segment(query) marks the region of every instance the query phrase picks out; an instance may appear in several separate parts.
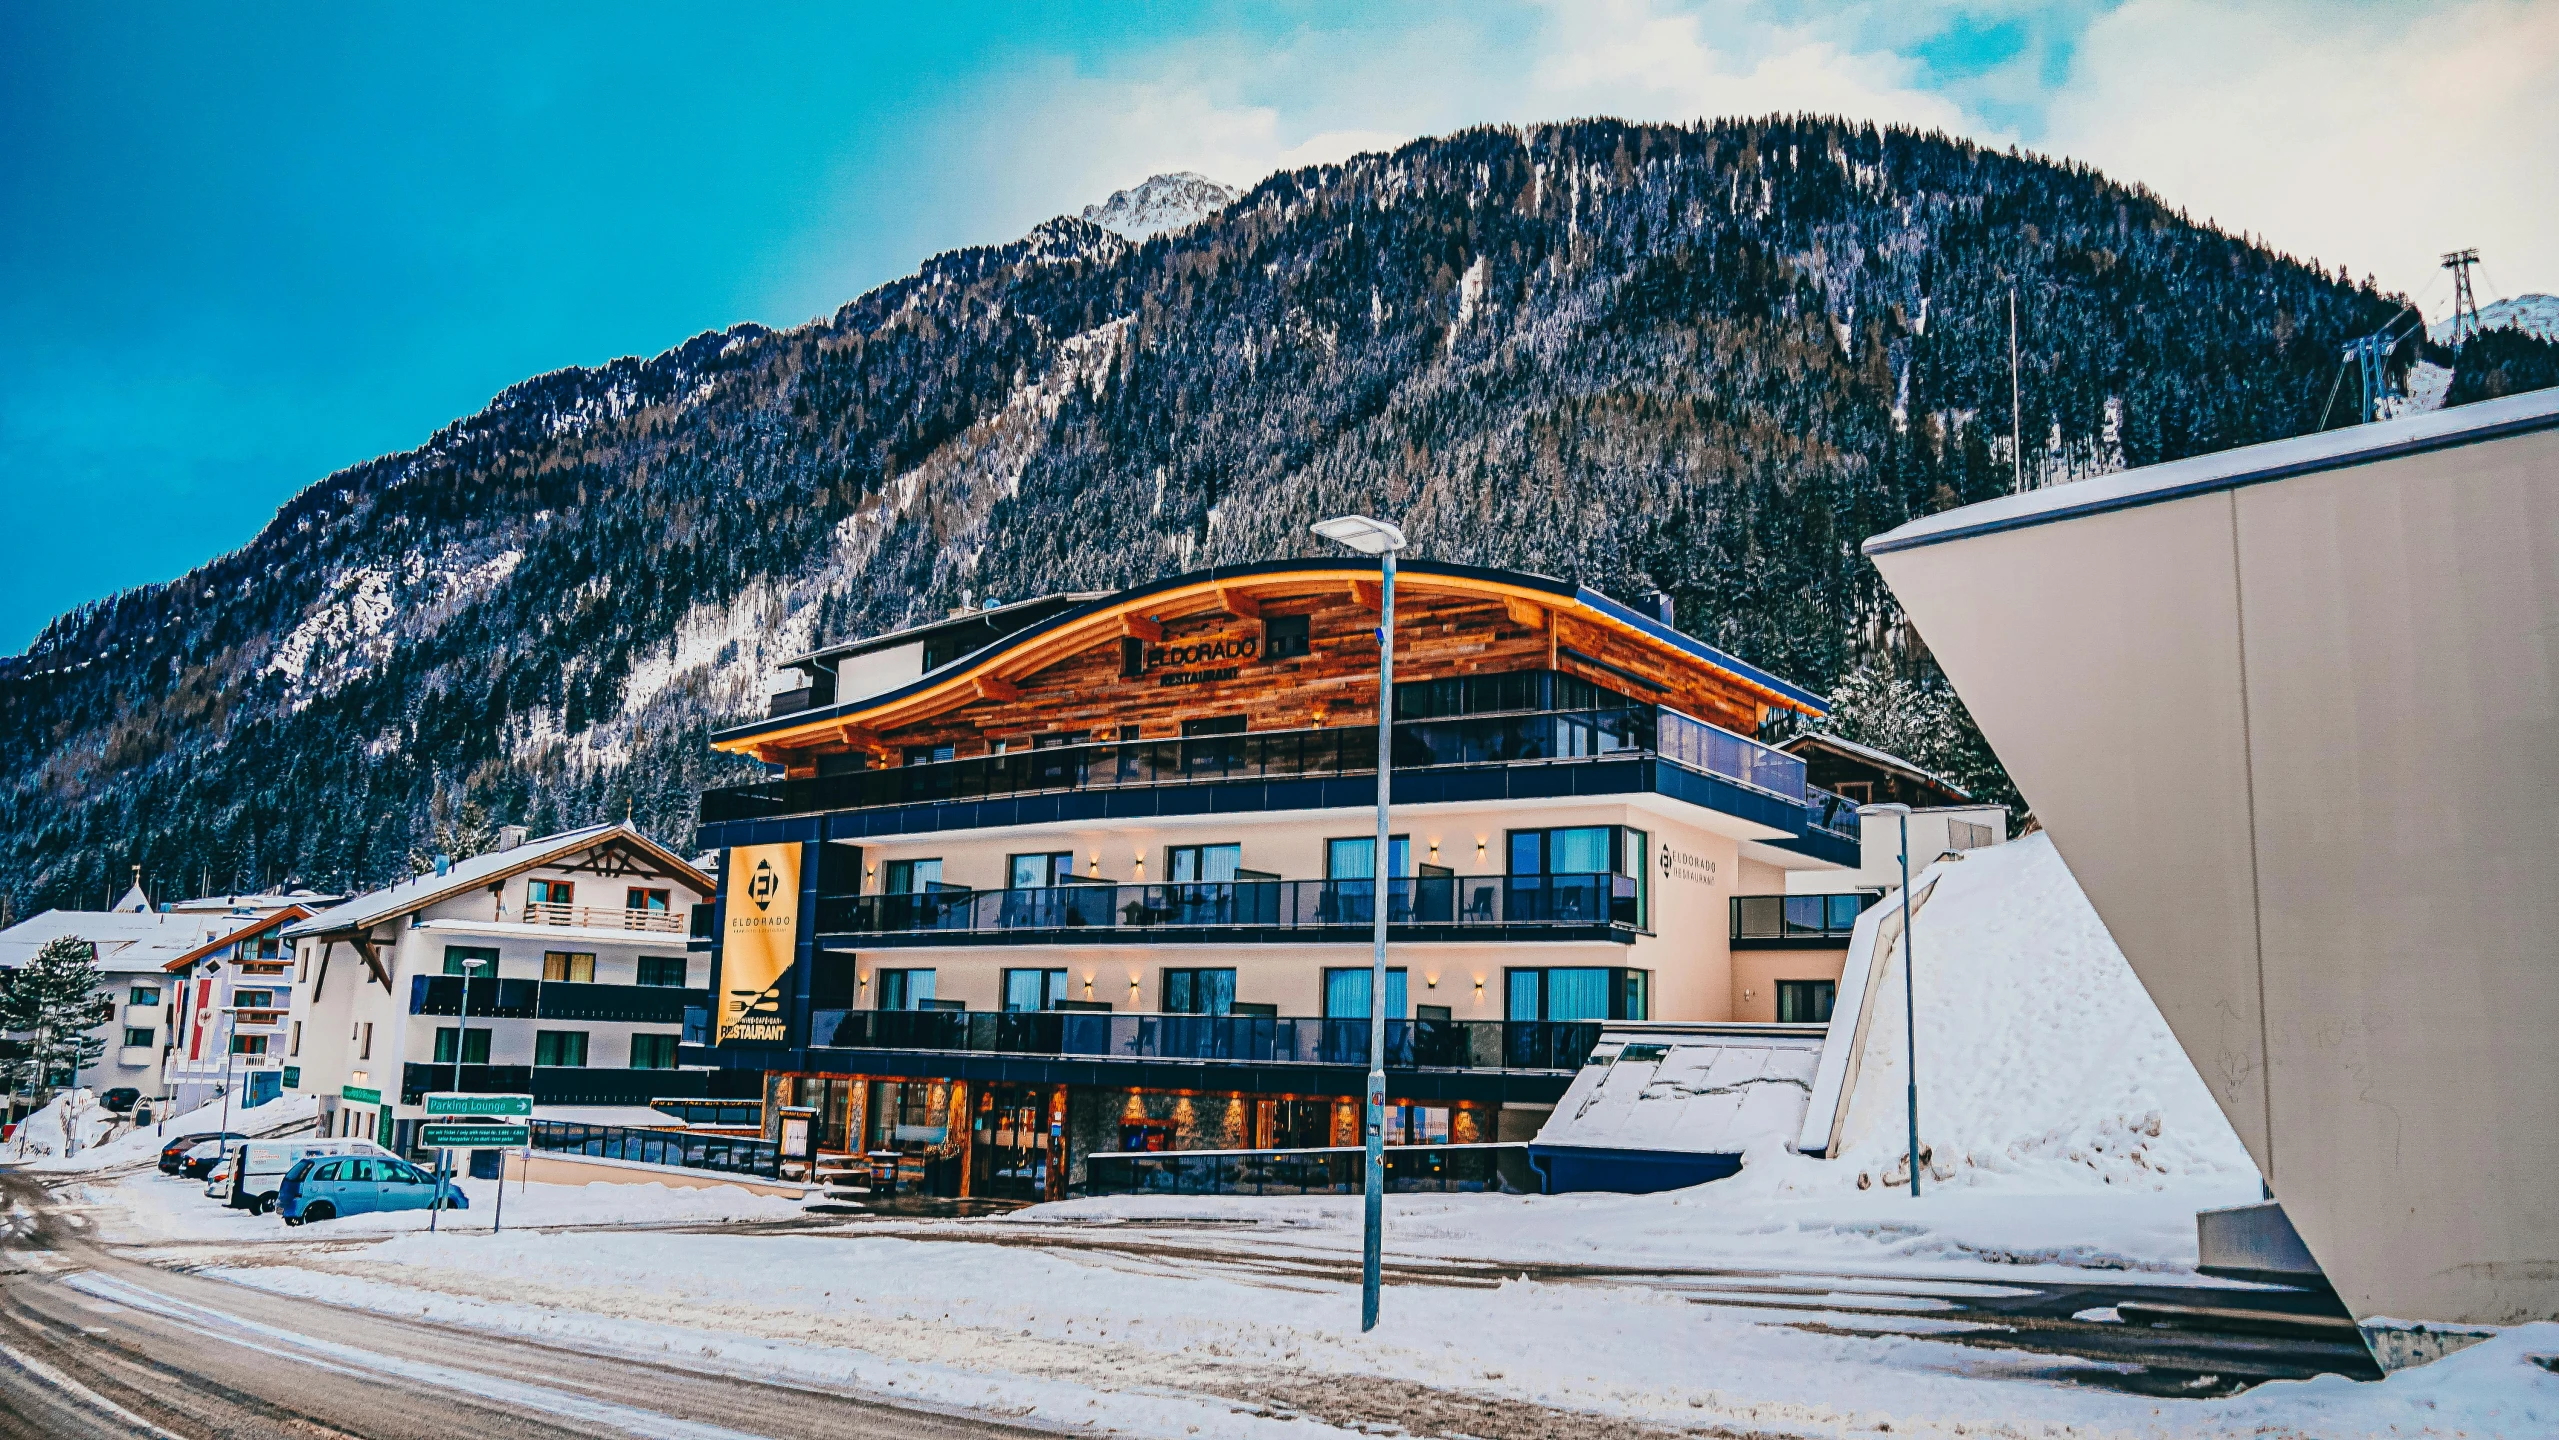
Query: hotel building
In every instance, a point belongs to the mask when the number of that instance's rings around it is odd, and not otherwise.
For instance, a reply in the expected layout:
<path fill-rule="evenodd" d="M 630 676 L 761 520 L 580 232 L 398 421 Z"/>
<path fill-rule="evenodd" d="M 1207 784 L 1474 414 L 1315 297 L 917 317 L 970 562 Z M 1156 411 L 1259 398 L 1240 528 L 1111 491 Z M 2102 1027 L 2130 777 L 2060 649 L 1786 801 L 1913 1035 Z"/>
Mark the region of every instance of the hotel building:
<path fill-rule="evenodd" d="M 1096 1152 L 1356 1145 L 1372 1004 L 1385 1005 L 1390 1143 L 1516 1140 L 1534 1134 L 1607 1021 L 1745 1019 L 1735 967 L 1736 897 L 1807 895 L 1862 864 L 1855 809 L 1807 783 L 1804 760 L 1751 739 L 1779 712 L 1820 715 L 1822 699 L 1594 591 L 1543 577 L 1421 561 L 1398 567 L 1390 882 L 1374 881 L 1380 574 L 1375 563 L 1295 560 L 1195 573 L 1108 595 L 1061 596 L 983 611 L 806 655 L 767 719 L 717 734 L 716 747 L 766 762 L 769 779 L 704 793 L 697 844 L 720 854 L 720 894 L 693 928 L 712 961 L 713 1027 L 680 1062 L 767 1073 L 768 1128 L 786 1106 L 805 1107 L 821 1153 L 905 1152 L 913 1175 L 941 1194 L 1062 1196 Z M 1837 982 L 1839 950 L 1823 946 L 1754 961 L 1754 980 Z M 1383 997 L 1371 994 L 1371 926 L 1378 904 L 1389 914 L 1391 968 Z"/>

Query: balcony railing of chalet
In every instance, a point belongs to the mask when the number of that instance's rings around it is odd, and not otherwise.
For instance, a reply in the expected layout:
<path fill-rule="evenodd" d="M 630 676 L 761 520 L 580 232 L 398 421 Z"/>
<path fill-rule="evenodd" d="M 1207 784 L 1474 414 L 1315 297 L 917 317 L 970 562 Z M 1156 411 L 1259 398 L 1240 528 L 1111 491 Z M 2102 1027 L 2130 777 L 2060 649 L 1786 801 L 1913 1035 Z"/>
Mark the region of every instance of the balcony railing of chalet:
<path fill-rule="evenodd" d="M 1183 1015 L 1095 1012 L 984 1012 L 840 1010 L 812 1010 L 810 1044 L 821 1047 L 928 1051 L 1108 1059 L 1222 1061 L 1259 1064 L 1368 1065 L 1370 1021 L 1365 1018 L 1331 1019 L 1241 1015 Z M 1493 1071 L 1567 1071 L 1577 1069 L 1597 1043 L 1603 1024 L 1595 1021 L 1388 1020 L 1385 1025 L 1387 1067 Z"/>
<path fill-rule="evenodd" d="M 469 1019 L 530 1018 L 654 1024 L 682 1024 L 689 1008 L 708 1006 L 708 990 L 676 987 L 539 981 L 482 977 L 469 980 Z M 408 1014 L 449 1016 L 461 1014 L 464 980 L 460 976 L 413 976 Z"/>
<path fill-rule="evenodd" d="M 1378 743 L 1374 727 L 1348 727 L 1065 746 L 794 780 L 777 780 L 706 790 L 699 816 L 706 823 L 894 806 L 979 800 L 1040 793 L 1242 780 L 1312 778 L 1375 773 Z M 1578 761 L 1623 754 L 1655 753 L 1678 764 L 1802 805 L 1806 799 L 1802 760 L 1662 706 L 1517 713 L 1399 722 L 1394 730 L 1397 770 Z"/>
<path fill-rule="evenodd" d="M 1245 928 L 1291 930 L 1373 926 L 1376 907 L 1375 880 L 1297 881 L 1272 880 L 1142 885 L 1079 884 L 994 891 L 942 890 L 924 893 L 819 898 L 816 919 L 820 934 L 980 935 L 1027 931 Z M 1588 927 L 1605 925 L 1633 931 L 1640 923 L 1637 881 L 1609 873 L 1508 876 L 1408 878 L 1388 881 L 1388 920 L 1391 925 Z"/>
<path fill-rule="evenodd" d="M 522 907 L 521 922 L 527 924 L 676 934 L 685 932 L 685 920 L 671 910 L 585 906 L 530 901 Z"/>
<path fill-rule="evenodd" d="M 1855 842 L 1861 838 L 1861 818 L 1855 803 L 1819 787 L 1807 784 L 1804 788 L 1810 828 Z"/>
<path fill-rule="evenodd" d="M 1842 894 L 1737 896 L 1731 900 L 1731 939 L 1735 941 L 1802 940 L 1834 940 L 1845 943 L 1852 935 L 1858 916 L 1878 898 L 1866 893 Z"/>

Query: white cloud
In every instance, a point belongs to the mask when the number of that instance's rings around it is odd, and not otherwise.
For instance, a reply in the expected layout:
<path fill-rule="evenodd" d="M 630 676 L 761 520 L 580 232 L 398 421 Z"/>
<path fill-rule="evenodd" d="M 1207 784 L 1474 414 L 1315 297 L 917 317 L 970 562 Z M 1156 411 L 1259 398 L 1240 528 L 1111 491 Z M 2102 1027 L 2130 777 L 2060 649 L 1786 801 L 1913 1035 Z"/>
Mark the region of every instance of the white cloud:
<path fill-rule="evenodd" d="M 2296 254 L 2377 276 L 2385 286 L 2423 295 L 2438 316 L 2449 301 L 2436 260 L 2442 251 L 2474 245 L 2504 293 L 2559 289 L 2559 285 L 2559 5 L 2484 1 L 2422 13 L 2350 11 L 2330 4 L 2237 8 L 2180 0 L 2134 0 L 2095 22 L 2081 39 L 2070 83 L 2052 100 L 2044 147 L 2093 163 L 2115 178 L 2144 183 L 2173 203 Z"/>

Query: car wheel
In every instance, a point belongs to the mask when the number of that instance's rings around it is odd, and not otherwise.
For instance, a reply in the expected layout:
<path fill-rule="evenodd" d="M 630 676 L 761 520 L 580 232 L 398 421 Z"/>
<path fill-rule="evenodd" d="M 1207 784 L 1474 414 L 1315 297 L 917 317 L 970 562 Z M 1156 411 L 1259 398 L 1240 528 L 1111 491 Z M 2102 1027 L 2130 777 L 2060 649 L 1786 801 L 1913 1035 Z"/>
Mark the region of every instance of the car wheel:
<path fill-rule="evenodd" d="M 262 1215 L 273 1213 L 276 1207 L 277 1198 L 275 1194 L 270 1193 L 257 1198 L 252 1208 L 254 1214 Z"/>
<path fill-rule="evenodd" d="M 312 1203 L 305 1207 L 304 1219 L 310 1221 L 319 1221 L 335 1218 L 334 1206 L 326 1201 Z"/>
<path fill-rule="evenodd" d="M 284 1217 L 284 1224 L 288 1227 L 296 1227 L 304 1223 L 299 1217 Z"/>

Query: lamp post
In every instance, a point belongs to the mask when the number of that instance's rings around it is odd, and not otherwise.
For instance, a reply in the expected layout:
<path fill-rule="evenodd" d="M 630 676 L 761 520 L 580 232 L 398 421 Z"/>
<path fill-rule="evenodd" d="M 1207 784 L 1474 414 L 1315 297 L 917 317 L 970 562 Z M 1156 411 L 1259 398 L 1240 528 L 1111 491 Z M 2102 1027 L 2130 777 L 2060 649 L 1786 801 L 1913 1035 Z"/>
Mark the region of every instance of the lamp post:
<path fill-rule="evenodd" d="M 454 1060 L 453 1090 L 458 1094 L 463 1090 L 462 1072 L 467 1045 L 468 986 L 474 972 L 488 962 L 478 958 L 466 958 L 461 961 L 463 968 L 463 982 L 459 999 Z M 435 1203 L 430 1208 L 430 1232 L 437 1230 L 438 1211 L 442 1210 L 443 1186 L 448 1182 L 449 1150 L 438 1149 L 435 1170 L 438 1186 Z M 503 1180 L 501 1171 L 500 1192 L 502 1198 Z"/>
<path fill-rule="evenodd" d="M 1859 806 L 1860 819 L 1890 815 L 1899 822 L 1899 861 L 1901 870 L 1902 936 L 1905 959 L 1906 1040 L 1908 1143 L 1911 1194 L 1915 1199 L 1921 1194 L 1915 1047 L 1916 1022 L 1912 943 L 1908 827 L 1912 808 L 1897 801 Z"/>
<path fill-rule="evenodd" d="M 1313 527 L 1315 533 L 1362 554 L 1379 556 L 1382 568 L 1379 628 L 1380 673 L 1373 910 L 1373 959 L 1370 1004 L 1369 1068 L 1365 1111 L 1364 1220 L 1361 1331 L 1373 1330 L 1378 1319 L 1382 1249 L 1383 1139 L 1386 969 L 1391 853 L 1390 820 L 1393 706 L 1392 644 L 1396 553 L 1407 543 L 1400 528 L 1382 520 L 1356 515 L 1326 519 Z"/>

